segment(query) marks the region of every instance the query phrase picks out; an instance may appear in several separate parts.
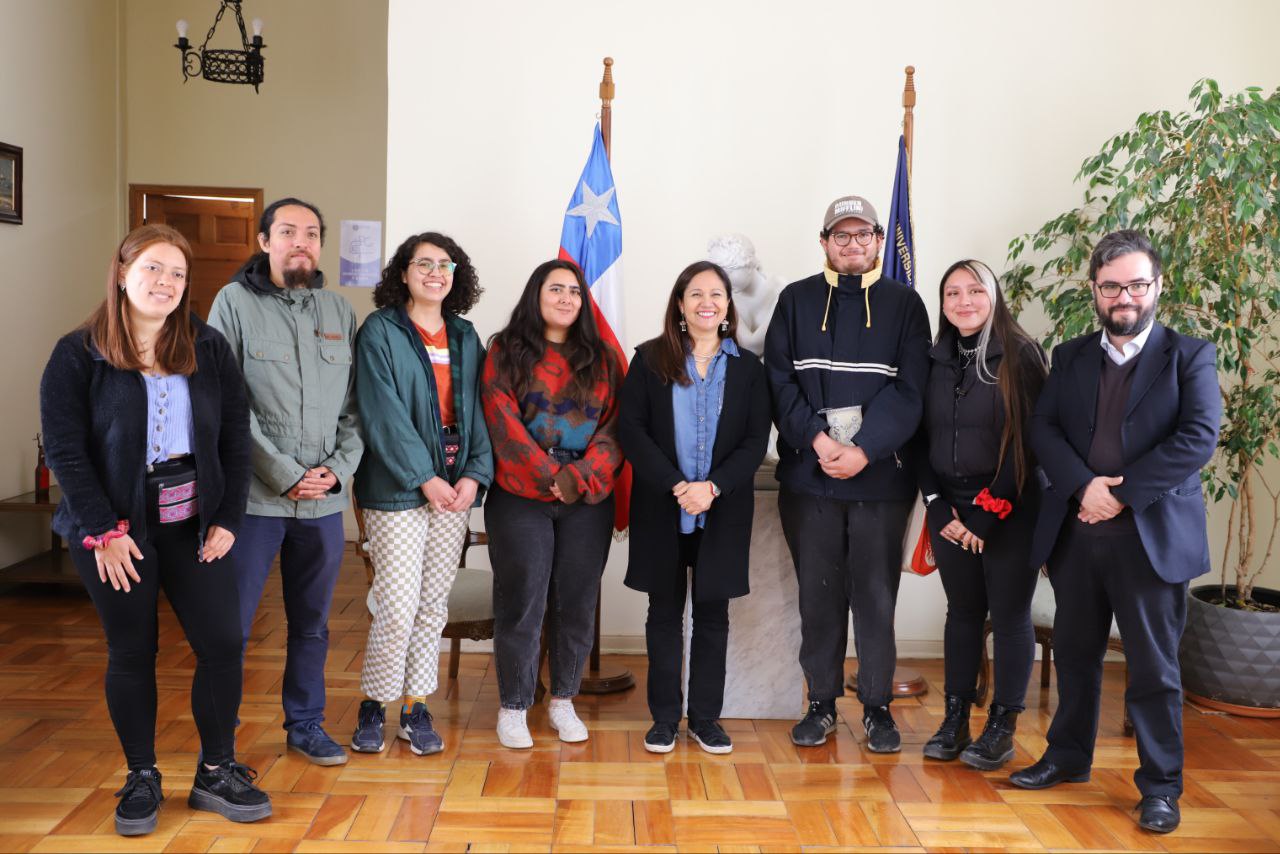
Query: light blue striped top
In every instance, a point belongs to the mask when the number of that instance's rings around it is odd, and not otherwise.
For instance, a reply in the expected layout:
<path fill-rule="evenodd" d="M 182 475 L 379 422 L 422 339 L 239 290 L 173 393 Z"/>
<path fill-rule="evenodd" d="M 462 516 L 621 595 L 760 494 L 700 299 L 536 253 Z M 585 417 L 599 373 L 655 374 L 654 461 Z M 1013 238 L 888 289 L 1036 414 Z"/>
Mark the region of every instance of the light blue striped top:
<path fill-rule="evenodd" d="M 150 464 L 163 461 L 175 456 L 192 453 L 192 415 L 187 376 L 180 375 L 157 377 L 142 374 L 146 385 L 148 403 L 147 438 L 148 443 L 146 461 Z"/>

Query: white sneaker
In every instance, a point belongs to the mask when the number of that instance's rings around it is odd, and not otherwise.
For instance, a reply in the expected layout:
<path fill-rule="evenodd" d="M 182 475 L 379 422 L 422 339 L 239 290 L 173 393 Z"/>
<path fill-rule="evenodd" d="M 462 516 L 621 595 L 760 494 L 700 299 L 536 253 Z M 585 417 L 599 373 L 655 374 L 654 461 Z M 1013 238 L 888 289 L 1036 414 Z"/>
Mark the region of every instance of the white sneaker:
<path fill-rule="evenodd" d="M 526 711 L 500 708 L 497 725 L 497 735 L 501 744 L 510 749 L 526 749 L 533 747 L 533 741 L 526 722 Z"/>
<path fill-rule="evenodd" d="M 577 715 L 571 698 L 554 698 L 550 701 L 549 710 L 549 722 L 551 727 L 558 732 L 561 741 L 571 743 L 586 741 L 590 735 L 586 726 Z"/>

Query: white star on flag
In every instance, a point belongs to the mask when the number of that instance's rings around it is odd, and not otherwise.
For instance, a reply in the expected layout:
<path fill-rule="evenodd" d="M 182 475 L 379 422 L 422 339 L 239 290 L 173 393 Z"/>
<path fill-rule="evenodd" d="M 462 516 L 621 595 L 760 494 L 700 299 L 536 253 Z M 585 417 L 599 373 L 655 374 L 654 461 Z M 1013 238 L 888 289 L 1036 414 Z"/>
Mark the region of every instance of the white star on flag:
<path fill-rule="evenodd" d="M 600 195 L 596 195 L 584 180 L 582 184 L 582 203 L 568 210 L 566 215 L 585 218 L 588 239 L 592 236 L 596 225 L 601 221 L 616 225 L 620 225 L 610 211 L 609 206 L 616 188 L 612 187 Z"/>

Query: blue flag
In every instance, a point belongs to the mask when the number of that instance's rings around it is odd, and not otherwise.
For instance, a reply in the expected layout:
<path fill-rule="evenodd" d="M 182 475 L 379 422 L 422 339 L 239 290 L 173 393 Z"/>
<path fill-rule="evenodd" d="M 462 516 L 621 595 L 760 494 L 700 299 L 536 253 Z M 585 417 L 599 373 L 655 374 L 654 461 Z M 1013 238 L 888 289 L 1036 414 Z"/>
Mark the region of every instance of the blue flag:
<path fill-rule="evenodd" d="M 900 134 L 897 162 L 886 239 L 889 245 L 885 248 L 884 275 L 914 287 L 916 286 L 916 276 L 908 167 L 905 140 Z"/>

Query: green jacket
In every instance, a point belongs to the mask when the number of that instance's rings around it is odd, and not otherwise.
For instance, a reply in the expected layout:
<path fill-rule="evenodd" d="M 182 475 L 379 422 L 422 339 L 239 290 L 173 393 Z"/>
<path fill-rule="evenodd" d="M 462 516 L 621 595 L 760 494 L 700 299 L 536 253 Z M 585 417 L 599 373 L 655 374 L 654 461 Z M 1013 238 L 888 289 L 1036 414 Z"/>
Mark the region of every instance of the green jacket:
<path fill-rule="evenodd" d="M 422 340 L 403 308 L 383 308 L 370 315 L 359 330 L 356 345 L 356 365 L 361 423 L 369 447 L 355 475 L 355 491 L 360 507 L 377 510 L 402 510 L 420 507 L 427 502 L 419 487 L 437 474 L 448 479 L 444 454 L 439 436 L 441 427 L 436 382 Z M 454 403 L 460 437 L 456 476 L 472 478 L 480 484 L 476 505 L 493 479 L 493 462 L 490 441 L 479 400 L 479 384 L 486 353 L 471 323 L 451 313 L 445 313 Z"/>
<path fill-rule="evenodd" d="M 249 396 L 253 475 L 246 512 L 273 517 L 318 518 L 342 511 L 348 502 L 345 487 L 354 473 L 364 448 L 356 408 L 352 350 L 356 327 L 354 311 L 343 296 L 323 290 L 324 277 L 318 270 L 309 288 L 286 290 L 272 285 L 266 255 L 255 255 L 215 297 L 207 322 L 224 334 L 241 364 Z M 338 483 L 325 498 L 294 501 L 284 497 L 309 468 L 324 464 L 338 476 Z"/>

